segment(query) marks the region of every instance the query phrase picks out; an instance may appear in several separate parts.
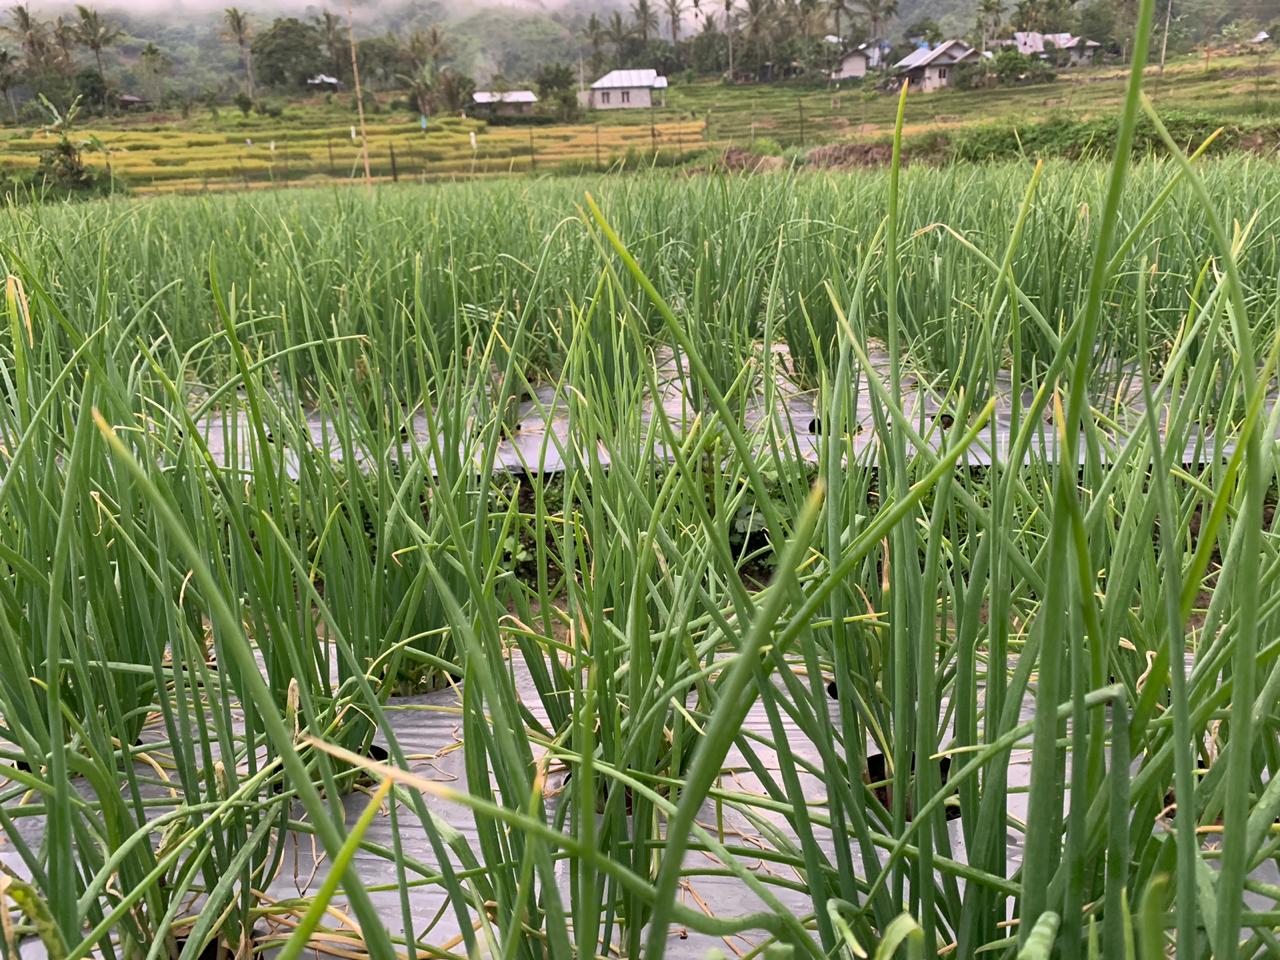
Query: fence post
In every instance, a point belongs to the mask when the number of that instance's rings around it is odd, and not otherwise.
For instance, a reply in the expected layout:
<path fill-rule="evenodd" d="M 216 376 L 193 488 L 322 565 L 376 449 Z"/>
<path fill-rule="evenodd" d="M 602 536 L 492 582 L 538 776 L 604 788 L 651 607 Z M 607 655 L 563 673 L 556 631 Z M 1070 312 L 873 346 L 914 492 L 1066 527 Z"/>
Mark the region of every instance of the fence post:
<path fill-rule="evenodd" d="M 799 119 L 799 127 L 800 145 L 804 147 L 805 141 L 805 118 L 802 98 L 797 98 L 798 113 Z"/>
<path fill-rule="evenodd" d="M 394 143 L 390 143 L 389 145 L 391 169 L 393 182 L 398 183 L 399 181 L 399 175 L 396 154 L 394 147 Z"/>
<path fill-rule="evenodd" d="M 651 130 L 651 144 L 653 152 L 656 158 L 658 150 L 656 123 L 654 113 L 654 108 L 652 100 L 652 92 L 651 94 L 650 110 Z"/>
<path fill-rule="evenodd" d="M 601 165 L 600 129 L 599 123 L 596 123 L 594 128 L 595 140 L 595 149 L 596 165 L 598 169 Z"/>
<path fill-rule="evenodd" d="M 537 167 L 536 154 L 534 139 L 533 127 L 529 126 L 529 140 L 531 163 L 531 171 L 536 171 Z"/>
<path fill-rule="evenodd" d="M 336 166 L 334 158 L 332 137 L 328 137 L 327 141 L 330 175 L 332 178 L 337 176 Z"/>

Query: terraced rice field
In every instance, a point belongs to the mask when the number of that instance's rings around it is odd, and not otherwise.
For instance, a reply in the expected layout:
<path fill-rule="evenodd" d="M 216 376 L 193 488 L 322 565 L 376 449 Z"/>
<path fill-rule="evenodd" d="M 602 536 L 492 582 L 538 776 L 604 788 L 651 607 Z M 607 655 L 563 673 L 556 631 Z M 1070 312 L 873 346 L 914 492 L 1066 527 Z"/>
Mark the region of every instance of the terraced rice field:
<path fill-rule="evenodd" d="M 702 121 L 666 122 L 617 125 L 488 126 L 481 121 L 448 118 L 433 120 L 425 135 L 417 123 L 377 123 L 367 127 L 371 173 L 378 181 L 424 181 L 529 172 L 602 170 L 626 161 L 634 167 L 667 162 L 697 152 L 706 146 Z M 199 191 L 207 189 L 364 179 L 363 147 L 355 126 L 316 125 L 274 132 L 196 132 L 160 127 L 148 130 L 112 128 L 78 130 L 76 139 L 98 138 L 106 150 L 84 155 L 89 166 L 110 170 L 122 186 L 142 193 Z M 0 140 L 0 171 L 35 171 L 41 154 L 53 144 L 52 135 L 29 131 Z"/>
<path fill-rule="evenodd" d="M 1280 635 L 1276 367 L 1280 353 L 1280 168 L 1258 159 L 1129 161 L 1134 91 L 1114 163 L 893 169 L 857 176 L 607 177 L 131 200 L 6 208 L 0 263 L 7 278 L 0 356 L 0 891 L 6 956 L 195 958 L 260 952 L 382 958 L 757 957 L 1265 957 L 1280 951 Z"/>

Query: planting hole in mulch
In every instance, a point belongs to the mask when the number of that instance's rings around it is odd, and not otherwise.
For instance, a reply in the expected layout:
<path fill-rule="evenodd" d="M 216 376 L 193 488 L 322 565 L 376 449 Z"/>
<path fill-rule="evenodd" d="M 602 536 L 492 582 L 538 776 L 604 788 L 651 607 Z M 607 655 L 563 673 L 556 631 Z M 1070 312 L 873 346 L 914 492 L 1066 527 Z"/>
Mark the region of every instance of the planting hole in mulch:
<path fill-rule="evenodd" d="M 886 757 L 878 753 L 867 756 L 864 780 L 869 784 L 875 784 L 873 792 L 886 810 L 891 809 L 893 800 L 892 784 Z M 948 781 L 951 762 L 949 757 L 942 757 L 937 762 L 937 770 L 940 783 L 944 784 Z M 959 807 L 949 805 L 944 807 L 946 821 L 958 819 L 961 814 Z M 913 820 L 913 812 L 909 798 L 906 815 L 908 821 Z M 915 754 L 912 753 L 912 772 L 915 772 Z"/>

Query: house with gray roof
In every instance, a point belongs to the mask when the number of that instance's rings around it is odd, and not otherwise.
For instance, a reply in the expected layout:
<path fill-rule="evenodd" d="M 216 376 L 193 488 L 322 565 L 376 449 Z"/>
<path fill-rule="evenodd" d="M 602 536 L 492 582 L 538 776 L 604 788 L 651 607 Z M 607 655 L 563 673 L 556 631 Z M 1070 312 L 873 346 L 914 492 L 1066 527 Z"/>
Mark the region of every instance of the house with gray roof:
<path fill-rule="evenodd" d="M 638 109 L 665 104 L 665 91 L 668 85 L 667 78 L 651 68 L 634 70 L 614 70 L 597 80 L 580 97 L 580 102 L 591 109 Z"/>
<path fill-rule="evenodd" d="M 1044 33 L 1033 31 L 1016 31 L 1011 40 L 995 41 L 994 46 L 1015 47 L 1021 54 L 1047 60 L 1053 51 L 1062 51 L 1067 56 L 1067 62 L 1071 67 L 1091 63 L 1100 47 L 1100 43 L 1067 33 Z"/>
<path fill-rule="evenodd" d="M 954 81 L 954 69 L 963 62 L 979 59 L 979 52 L 961 40 L 953 39 L 941 43 L 934 47 L 922 46 L 895 64 L 893 70 L 897 76 L 907 78 L 911 88 L 925 93 L 951 86 Z"/>
<path fill-rule="evenodd" d="M 510 90 L 508 91 L 476 91 L 473 95 L 474 111 L 479 115 L 500 116 L 523 116 L 532 114 L 539 97 L 531 90 Z"/>

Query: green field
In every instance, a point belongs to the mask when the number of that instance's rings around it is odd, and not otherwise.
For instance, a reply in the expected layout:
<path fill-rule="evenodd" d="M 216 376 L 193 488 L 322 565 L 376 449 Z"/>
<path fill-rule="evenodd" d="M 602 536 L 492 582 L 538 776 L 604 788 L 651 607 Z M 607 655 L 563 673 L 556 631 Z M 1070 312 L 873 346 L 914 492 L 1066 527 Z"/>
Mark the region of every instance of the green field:
<path fill-rule="evenodd" d="M 1202 167 L 1202 197 L 1173 162 L 1141 162 L 1109 208 L 1104 164 L 1007 165 L 838 176 L 589 178 L 8 208 L 0 489 L 0 802 L 14 937 L 41 937 L 50 955 L 198 956 L 207 944 L 396 955 L 552 957 L 687 955 L 697 945 L 777 956 L 1012 955 L 1023 922 L 1027 955 L 1159 956 L 1175 933 L 1199 955 L 1267 956 L 1276 938 L 1277 578 L 1275 417 L 1262 399 L 1274 383 L 1280 270 L 1276 165 L 1237 157 Z M 533 449 L 531 469 L 510 471 L 512 451 Z"/>
<path fill-rule="evenodd" d="M 847 90 L 819 93 L 785 84 L 738 87 L 702 83 L 672 88 L 667 102 L 672 109 L 709 120 L 709 138 L 745 146 L 756 136 L 766 136 L 787 145 L 800 145 L 804 119 L 803 142 L 809 144 L 854 138 L 886 138 L 893 132 L 896 98 L 855 86 Z M 1127 75 L 1120 67 L 1094 67 L 1062 71 L 1054 83 L 963 91 L 949 90 L 913 97 L 908 136 L 953 131 L 991 124 L 1027 124 L 1067 117 L 1087 119 L 1113 118 L 1124 100 Z M 1259 115 L 1275 118 L 1280 112 L 1280 58 L 1225 57 L 1209 61 L 1186 57 L 1168 65 L 1162 75 L 1156 66 L 1147 69 L 1147 91 L 1164 111 L 1202 111 L 1208 106 L 1221 121 Z"/>
<path fill-rule="evenodd" d="M 162 960 L 319 956 L 379 960 L 811 960 L 1264 958 L 1280 951 L 1280 161 L 1268 154 L 1251 80 L 1182 63 L 1149 88 L 1171 119 L 1105 73 L 1018 95 L 961 93 L 897 100 L 892 163 L 848 174 L 778 157 L 773 176 L 725 176 L 709 154 L 734 145 L 777 154 L 859 118 L 861 139 L 882 138 L 888 100 L 844 100 L 790 128 L 789 89 L 677 88 L 652 122 L 511 128 L 440 120 L 425 137 L 405 119 L 376 114 L 371 142 L 421 154 L 422 167 L 376 189 L 224 191 L 212 187 L 360 181 L 362 164 L 338 104 L 311 103 L 294 116 L 101 129 L 113 175 L 131 190 L 201 195 L 5 204 L 0 243 L 0 958 Z M 993 163 L 916 162 L 921 143 L 950 133 L 1014 141 Z M 1191 104 L 1235 125 L 1226 155 L 1183 155 L 1205 132 Z M 1089 149 L 1021 149 L 1079 121 L 1093 123 Z M 616 176 L 609 167 L 688 161 L 684 169 Z M 40 146 L 23 130 L 6 154 L 28 164 Z"/>
<path fill-rule="evenodd" d="M 371 116 L 367 132 L 371 174 L 377 181 L 427 181 L 535 173 L 573 174 L 619 167 L 703 163 L 718 150 L 790 149 L 792 160 L 803 160 L 803 148 L 828 143 L 884 143 L 892 130 L 896 99 L 870 85 L 835 91 L 788 83 L 736 86 L 699 82 L 672 86 L 665 105 L 652 111 L 602 111 L 570 124 L 491 126 L 473 119 L 435 118 L 424 136 L 416 117 L 384 108 Z M 103 171 L 110 165 L 113 185 L 143 193 L 196 191 L 364 179 L 363 151 L 351 134 L 357 119 L 346 97 L 290 103 L 279 117 L 240 114 L 225 108 L 215 116 L 199 113 L 186 120 L 157 116 L 130 116 L 77 131 L 78 141 L 97 136 L 107 151 L 86 153 L 87 163 Z M 994 127 L 1053 126 L 1067 120 L 1093 121 L 1114 116 L 1124 92 L 1125 78 L 1115 67 L 1065 71 L 1054 84 L 939 93 L 914 98 L 907 138 L 927 145 L 929 159 L 946 160 L 956 141 Z M 1280 113 L 1280 63 L 1235 57 L 1204 61 L 1185 59 L 1150 73 L 1149 89 L 1163 110 L 1185 112 L 1211 102 L 1216 122 L 1268 123 L 1257 144 L 1270 151 L 1278 145 L 1274 120 Z M 10 130 L 0 136 L 0 174 L 28 178 L 54 138 L 38 130 Z M 1213 127 L 1205 120 L 1195 130 L 1203 138 Z"/>

